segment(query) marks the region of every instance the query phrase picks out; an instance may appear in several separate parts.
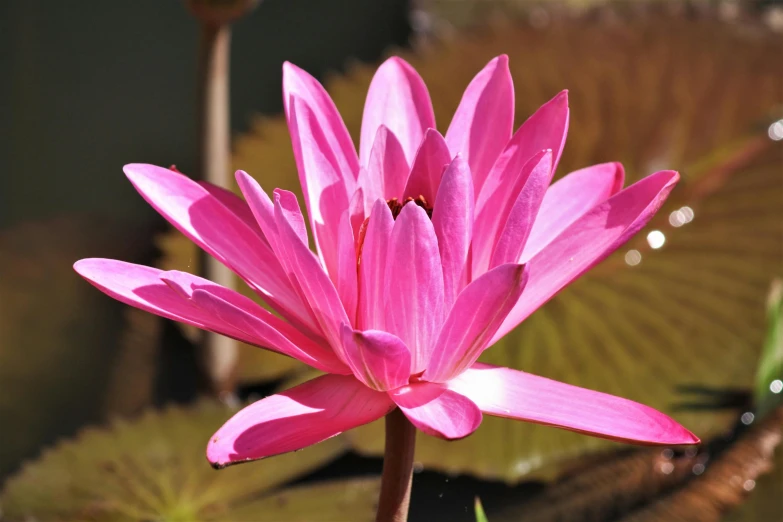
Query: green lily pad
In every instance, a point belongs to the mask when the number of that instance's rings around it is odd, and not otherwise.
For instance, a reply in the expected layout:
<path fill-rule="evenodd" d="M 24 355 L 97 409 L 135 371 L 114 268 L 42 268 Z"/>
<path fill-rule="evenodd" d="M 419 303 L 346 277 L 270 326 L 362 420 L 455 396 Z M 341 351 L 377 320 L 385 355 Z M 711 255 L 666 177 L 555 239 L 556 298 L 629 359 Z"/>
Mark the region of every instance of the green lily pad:
<path fill-rule="evenodd" d="M 350 520 L 371 520 L 377 495 L 378 481 L 364 480 L 322 485 L 305 485 L 289 490 L 277 490 L 284 484 L 307 473 L 340 455 L 346 448 L 343 440 L 335 438 L 301 451 L 269 459 L 250 466 L 235 466 L 216 472 L 205 459 L 206 442 L 213 432 L 236 411 L 219 403 L 204 402 L 189 408 L 170 408 L 161 412 L 147 413 L 135 421 L 116 421 L 107 429 L 88 429 L 72 441 L 65 442 L 45 452 L 40 459 L 27 465 L 7 482 L 0 498 L 3 520 L 19 521 L 26 520 L 53 521 L 80 520 L 121 522 L 142 520 L 196 522 L 259 520 L 294 521 L 325 520 L 338 509 Z"/>

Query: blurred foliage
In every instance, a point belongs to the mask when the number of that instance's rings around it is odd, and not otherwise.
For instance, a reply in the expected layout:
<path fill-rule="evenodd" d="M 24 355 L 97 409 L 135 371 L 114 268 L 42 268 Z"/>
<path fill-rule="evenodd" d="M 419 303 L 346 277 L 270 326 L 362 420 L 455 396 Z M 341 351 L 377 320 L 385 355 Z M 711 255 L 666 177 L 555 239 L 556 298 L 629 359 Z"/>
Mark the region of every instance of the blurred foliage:
<path fill-rule="evenodd" d="M 622 250 L 575 283 L 485 354 L 482 360 L 527 371 L 636 400 L 668 412 L 679 399 L 678 386 L 751 387 L 764 329 L 762 309 L 768 281 L 781 272 L 783 222 L 780 171 L 783 147 L 767 137 L 767 126 L 780 115 L 783 92 L 778 56 L 783 37 L 758 24 L 730 24 L 710 15 L 674 14 L 654 11 L 642 16 L 628 14 L 611 17 L 552 16 L 544 28 L 510 20 L 420 45 L 416 52 L 400 53 L 418 69 L 429 87 L 440 129 L 444 130 L 470 79 L 493 55 L 508 53 L 516 91 L 516 125 L 521 124 L 535 109 L 565 87 L 570 89 L 571 120 L 569 138 L 557 175 L 595 163 L 620 159 L 625 164 L 628 184 L 660 168 L 678 169 L 684 178 L 655 220 Z M 416 458 L 426 466 L 452 473 L 467 472 L 482 477 L 516 481 L 535 470 L 555 471 L 551 464 L 614 444 L 574 433 L 489 417 L 475 435 L 452 444 L 420 435 Z M 279 186 L 301 195 L 284 119 L 258 118 L 251 132 L 236 139 L 233 166 L 255 175 L 267 191 Z M 358 140 L 364 96 L 375 67 L 355 64 L 344 77 L 332 77 L 326 83 L 351 133 Z M 298 381 L 312 373 L 292 360 L 253 348 L 241 349 L 239 369 L 245 382 L 286 375 Z M 676 417 L 703 438 L 724 431 L 731 424 L 732 414 L 684 412 Z M 346 434 L 357 450 L 377 456 L 382 451 L 383 427 L 377 423 Z M 665 246 L 653 251 L 644 239 L 652 228 L 665 232 Z M 168 258 L 193 259 L 195 249 L 182 243 L 183 249 Z M 623 261 L 630 248 L 637 251 L 642 262 L 632 267 Z M 687 206 L 695 219 L 683 224 L 679 210 Z"/>
<path fill-rule="evenodd" d="M 134 421 L 115 421 L 109 429 L 86 429 L 75 440 L 61 443 L 44 453 L 40 459 L 27 465 L 7 482 L 0 498 L 3 520 L 48 522 L 81 520 L 99 522 L 149 521 L 172 522 L 234 522 L 268 520 L 279 522 L 311 522 L 341 520 L 372 520 L 378 489 L 377 479 L 357 479 L 318 484 L 309 483 L 281 490 L 281 486 L 332 460 L 345 450 L 344 442 L 337 438 L 312 447 L 249 466 L 238 466 L 216 471 L 209 466 L 204 455 L 206 442 L 213 432 L 236 411 L 219 403 L 205 401 L 187 408 L 170 408 L 160 412 L 148 412 Z"/>
<path fill-rule="evenodd" d="M 768 297 L 767 310 L 768 329 L 756 378 L 755 398 L 758 414 L 763 416 L 768 410 L 779 404 L 783 398 L 783 280 L 774 280 Z"/>
<path fill-rule="evenodd" d="M 770 474 L 775 450 L 780 444 L 783 433 L 783 408 L 778 408 L 762 421 L 748 428 L 741 423 L 732 435 L 705 442 L 701 447 L 679 452 L 658 448 L 618 451 L 597 456 L 572 469 L 561 479 L 533 501 L 516 506 L 493 516 L 493 521 L 553 522 L 566 520 L 570 522 L 718 522 L 727 513 L 747 501 L 768 513 L 780 513 L 780 489 L 776 495 L 765 495 L 755 490 L 757 482 L 775 477 Z M 745 522 L 776 520 L 776 518 L 752 518 L 735 518 Z"/>
<path fill-rule="evenodd" d="M 147 239 L 151 231 L 144 227 L 86 217 L 68 217 L 13 227 L 0 232 L 0 418 L 4 427 L 0 452 L 0 478 L 19 462 L 59 436 L 71 433 L 85 423 L 99 419 L 113 398 L 109 391 L 128 392 L 114 386 L 115 347 L 123 329 L 122 304 L 111 302 L 80 278 L 72 269 L 72 264 L 81 257 L 101 256 L 148 263 L 151 257 L 151 246 Z M 121 377 L 127 380 L 141 375 L 126 374 Z M 156 350 L 154 342 L 147 350 Z"/>

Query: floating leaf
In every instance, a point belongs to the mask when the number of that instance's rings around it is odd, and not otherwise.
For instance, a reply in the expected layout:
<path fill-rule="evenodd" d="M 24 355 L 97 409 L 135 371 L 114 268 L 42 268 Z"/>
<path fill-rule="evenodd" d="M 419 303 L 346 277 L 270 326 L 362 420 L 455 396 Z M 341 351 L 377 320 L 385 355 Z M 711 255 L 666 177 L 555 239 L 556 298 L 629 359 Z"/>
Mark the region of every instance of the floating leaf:
<path fill-rule="evenodd" d="M 657 219 L 624 249 L 588 273 L 485 354 L 483 360 L 637 400 L 666 411 L 679 400 L 677 389 L 684 385 L 751 387 L 764 328 L 761 311 L 769 279 L 780 272 L 783 255 L 780 178 L 781 146 L 766 135 L 776 107 L 783 105 L 783 90 L 778 65 L 783 36 L 764 29 L 760 24 L 733 25 L 713 16 L 700 17 L 654 13 L 649 16 L 609 17 L 601 20 L 576 16 L 553 18 L 545 30 L 510 21 L 439 42 L 403 56 L 419 71 L 429 87 L 440 129 L 444 130 L 471 77 L 494 55 L 508 53 L 516 91 L 516 125 L 563 88 L 570 88 L 571 119 L 569 136 L 558 174 L 596 163 L 619 159 L 625 163 L 628 184 L 662 167 L 680 170 L 684 178 Z M 477 433 L 461 441 L 450 443 L 420 435 L 416 458 L 427 467 L 513 481 L 537 469 L 613 444 L 574 433 L 487 417 Z M 282 118 L 257 120 L 251 132 L 236 140 L 233 165 L 257 176 L 263 188 L 283 187 L 301 196 L 287 129 Z M 327 85 L 353 137 L 358 140 L 363 102 L 374 68 L 356 64 L 345 77 L 332 78 Z M 676 418 L 703 437 L 724 431 L 731 422 L 730 415 L 678 412 Z M 382 454 L 383 424 L 376 423 L 347 433 L 356 450 L 373 455 Z M 295 371 L 297 364 L 256 350 L 257 356 L 275 359 L 258 379 Z M 655 229 L 663 247 L 653 250 L 645 236 Z"/>
<path fill-rule="evenodd" d="M 769 293 L 767 305 L 767 313 L 768 329 L 756 378 L 755 399 L 757 406 L 757 414 L 763 416 L 768 411 L 783 400 L 783 281 L 775 280 Z"/>
<path fill-rule="evenodd" d="M 149 262 L 151 246 L 147 240 L 147 227 L 84 217 L 70 217 L 19 225 L 0 232 L 0 418 L 4 427 L 0 452 L 0 478 L 55 437 L 72 432 L 85 423 L 99 419 L 107 405 L 103 401 L 111 401 L 112 379 L 118 335 L 123 329 L 122 305 L 111 302 L 84 282 L 70 267 L 79 258 L 91 256 L 113 257 L 140 262 Z M 125 378 L 126 393 L 136 393 L 133 374 Z"/>
<path fill-rule="evenodd" d="M 0 499 L 4 520 L 19 521 L 34 518 L 42 522 L 74 520 L 109 521 L 114 522 L 148 520 L 200 522 L 253 520 L 306 521 L 327 520 L 339 508 L 347 520 L 371 520 L 377 492 L 377 481 L 355 481 L 328 485 L 306 486 L 280 492 L 273 490 L 331 460 L 344 451 L 344 443 L 338 437 L 301 451 L 266 460 L 251 466 L 237 466 L 218 471 L 211 469 L 204 456 L 207 438 L 236 411 L 217 403 L 205 402 L 189 408 L 170 408 L 162 412 L 148 413 L 133 422 L 117 421 L 108 429 L 88 429 L 75 440 L 59 444 L 8 481 Z"/>

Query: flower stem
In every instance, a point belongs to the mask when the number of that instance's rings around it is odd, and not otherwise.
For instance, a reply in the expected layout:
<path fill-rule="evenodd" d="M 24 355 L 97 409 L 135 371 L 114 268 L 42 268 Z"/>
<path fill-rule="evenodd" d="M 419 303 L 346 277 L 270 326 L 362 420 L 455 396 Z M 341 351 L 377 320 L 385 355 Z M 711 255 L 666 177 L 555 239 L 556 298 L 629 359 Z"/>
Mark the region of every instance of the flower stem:
<path fill-rule="evenodd" d="M 412 482 L 413 464 L 416 432 L 415 428 L 399 409 L 396 408 L 386 416 L 386 432 L 384 462 L 378 510 L 375 522 L 407 522 Z"/>
<path fill-rule="evenodd" d="M 210 183 L 223 187 L 228 186 L 230 140 L 229 107 L 229 68 L 231 29 L 229 24 L 201 21 L 198 72 L 198 90 L 199 176 Z M 236 341 L 216 334 L 205 334 L 202 355 L 202 363 L 213 392 L 223 394 L 232 391 L 233 372 L 237 356 Z M 205 255 L 203 259 L 205 277 L 223 286 L 233 287 L 233 277 L 230 270 L 214 258 Z"/>

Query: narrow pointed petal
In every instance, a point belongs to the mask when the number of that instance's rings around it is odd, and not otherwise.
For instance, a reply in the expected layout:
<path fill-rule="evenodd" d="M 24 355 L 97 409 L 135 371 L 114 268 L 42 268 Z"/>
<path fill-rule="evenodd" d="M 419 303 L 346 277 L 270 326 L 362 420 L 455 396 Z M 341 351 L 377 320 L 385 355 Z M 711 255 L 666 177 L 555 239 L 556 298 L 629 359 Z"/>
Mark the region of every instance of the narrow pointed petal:
<path fill-rule="evenodd" d="M 323 335 L 343 361 L 340 325 L 349 321 L 336 289 L 318 261 L 296 230 L 299 225 L 301 218 L 295 196 L 291 193 L 277 189 L 275 193 L 275 216 L 282 256 L 281 261 L 292 281 L 296 281 L 296 287 L 302 300 L 308 304 L 314 319 Z"/>
<path fill-rule="evenodd" d="M 242 198 L 230 191 L 206 181 L 198 181 L 197 183 L 231 211 L 252 229 L 258 233 L 266 241 L 265 237 L 259 228 L 259 226 L 251 210 L 248 205 Z"/>
<path fill-rule="evenodd" d="M 423 81 L 415 70 L 409 64 L 399 57 L 391 57 L 379 67 L 370 85 L 366 99 L 362 121 L 360 148 L 360 164 L 367 165 L 378 128 L 383 125 L 389 128 L 400 140 L 405 158 L 409 164 L 412 160 L 427 128 L 435 128 L 435 118 L 428 91 Z"/>
<path fill-rule="evenodd" d="M 548 149 L 553 151 L 552 171 L 556 170 L 565 144 L 569 123 L 568 93 L 564 90 L 542 106 L 524 122 L 510 140 L 489 173 L 486 183 L 479 195 L 481 200 L 485 200 L 498 190 L 506 190 L 509 185 L 513 183 L 512 179 L 519 171 L 519 167 L 523 165 L 539 151 Z M 509 163 L 518 165 L 509 169 Z"/>
<path fill-rule="evenodd" d="M 212 465 L 218 468 L 298 450 L 335 436 L 345 431 L 368 423 L 380 418 L 393 409 L 394 405 L 386 393 L 371 390 L 351 376 L 325 375 L 290 389 L 258 401 L 244 408 L 228 421 L 213 435 L 207 447 L 207 458 Z"/>
<path fill-rule="evenodd" d="M 356 246 L 353 232 L 350 220 L 350 211 L 346 210 L 342 218 L 339 226 L 338 249 L 338 271 L 337 278 L 334 282 L 344 308 L 350 320 L 351 324 L 355 324 L 358 295 L 357 266 Z"/>
<path fill-rule="evenodd" d="M 320 122 L 326 141 L 334 156 L 339 171 L 354 178 L 358 173 L 359 164 L 355 148 L 345 125 L 331 98 L 320 83 L 308 73 L 289 62 L 285 62 L 283 68 L 283 99 L 286 115 L 289 119 L 289 126 L 291 117 L 290 100 L 293 95 L 304 101 L 312 110 L 315 115 L 316 120 Z"/>
<path fill-rule="evenodd" d="M 551 151 L 547 151 L 532 170 L 511 209 L 496 242 L 489 267 L 493 268 L 506 263 L 518 263 L 535 221 L 553 174 L 552 155 Z"/>
<path fill-rule="evenodd" d="M 508 66 L 508 56 L 502 55 L 491 61 L 471 82 L 465 92 L 447 131 L 445 138 L 453 157 L 460 152 L 467 160 L 474 178 L 475 191 L 479 192 L 492 166 L 511 137 L 514 111 L 514 94 L 513 83 Z"/>
<path fill-rule="evenodd" d="M 570 385 L 512 369 L 478 363 L 450 382 L 448 387 L 469 398 L 486 414 L 548 425 L 612 440 L 653 445 L 697 444 L 698 438 L 670 417 L 647 406 L 622 398 Z"/>
<path fill-rule="evenodd" d="M 458 155 L 451 163 L 444 173 L 433 208 L 432 223 L 437 237 L 443 270 L 444 288 L 444 308 L 449 309 L 459 293 L 467 283 L 468 273 L 467 266 L 468 254 L 472 236 L 474 195 L 472 178 L 466 161 Z"/>
<path fill-rule="evenodd" d="M 252 301 L 234 291 L 193 275 L 175 271 L 166 272 L 154 268 L 106 259 L 83 259 L 74 265 L 75 270 L 89 282 L 105 293 L 122 302 L 160 316 L 188 324 L 251 344 L 293 357 L 318 369 L 347 374 L 348 368 L 339 361 L 333 353 L 321 346 Z M 239 327 L 235 322 L 223 320 L 224 310 L 240 305 L 255 314 L 255 320 L 263 326 L 256 330 Z M 209 292 L 222 298 L 226 305 L 217 304 L 215 309 L 203 309 L 192 300 L 195 290 Z"/>
<path fill-rule="evenodd" d="M 438 332 L 443 320 L 443 274 L 438 247 L 438 241 L 431 222 L 423 208 L 411 203 L 404 206 L 394 224 L 388 249 L 385 277 L 385 330 L 398 336 L 411 351 L 413 359 L 412 374 L 425 370 Z"/>
<path fill-rule="evenodd" d="M 472 277 L 477 277 L 489 269 L 495 247 L 504 228 L 515 203 L 534 171 L 539 172 L 547 166 L 551 167 L 551 152 L 547 150 L 541 150 L 522 163 L 521 156 L 515 156 L 506 162 L 502 177 L 507 182 L 489 194 L 486 185 L 476 204 L 472 248 Z"/>
<path fill-rule="evenodd" d="M 539 252 L 575 221 L 597 205 L 602 203 L 622 189 L 624 178 L 624 169 L 620 163 L 606 163 L 592 166 L 572 172 L 556 182 L 547 190 L 537 217 L 523 250 L 520 261 L 525 263 Z"/>
<path fill-rule="evenodd" d="M 346 366 L 328 347 L 320 346 L 301 335 L 296 336 L 302 347 L 296 345 L 284 335 L 270 324 L 274 316 L 263 314 L 263 310 L 250 300 L 243 301 L 241 295 L 237 295 L 230 301 L 208 289 L 197 288 L 192 291 L 192 302 L 202 310 L 221 323 L 230 325 L 240 331 L 244 332 L 261 341 L 256 343 L 288 356 L 292 357 L 314 368 L 329 373 L 345 374 L 349 373 Z M 289 333 L 293 333 L 289 327 Z"/>
<path fill-rule="evenodd" d="M 274 216 L 274 204 L 266 192 L 265 193 L 256 180 L 244 171 L 239 170 L 235 174 L 235 178 L 251 212 L 255 220 L 274 251 L 277 239 L 277 229 Z"/>
<path fill-rule="evenodd" d="M 403 199 L 410 197 L 415 198 L 422 196 L 431 203 L 435 200 L 444 170 L 451 162 L 451 154 L 445 140 L 436 129 L 427 129 L 421 144 L 412 163 L 411 170 L 403 194 Z"/>
<path fill-rule="evenodd" d="M 385 126 L 381 125 L 378 129 L 367 166 L 367 182 L 374 188 L 370 189 L 369 193 L 378 195 L 384 199 L 401 198 L 410 169 L 398 138 Z"/>
<path fill-rule="evenodd" d="M 436 342 L 427 369 L 421 379 L 433 382 L 446 382 L 470 367 L 476 361 L 519 298 L 527 281 L 527 274 L 523 265 L 506 264 L 498 267 L 486 273 L 468 285 L 458 297 L 445 322 Z"/>
<path fill-rule="evenodd" d="M 349 196 L 355 189 L 355 181 L 350 173 L 339 170 L 340 166 L 328 144 L 315 113 L 303 100 L 293 96 L 289 104 L 289 126 L 301 184 L 305 197 L 305 201 L 318 253 L 330 276 L 336 279 L 337 269 L 337 261 L 338 225 L 343 211 L 348 208 Z"/>
<path fill-rule="evenodd" d="M 271 305 L 280 310 L 297 311 L 301 305 L 289 284 L 278 261 L 267 243 L 244 221 L 201 186 L 187 177 L 164 168 L 141 164 L 125 165 L 124 170 L 128 178 L 144 199 L 182 233 L 241 277 Z"/>
<path fill-rule="evenodd" d="M 470 399 L 439 384 L 423 382 L 401 387 L 388 394 L 410 421 L 420 430 L 429 435 L 449 440 L 461 439 L 473 433 L 481 423 L 482 417 L 481 411 Z"/>
<path fill-rule="evenodd" d="M 359 280 L 359 301 L 357 313 L 357 323 L 360 329 L 365 330 L 373 329 L 380 330 L 385 329 L 385 319 L 384 298 L 388 291 L 385 285 L 385 277 L 387 257 L 394 221 L 391 213 L 385 201 L 379 198 L 373 207 L 372 212 L 367 222 L 365 231 L 358 250 Z"/>
<path fill-rule="evenodd" d="M 503 336 L 567 285 L 605 258 L 644 226 L 661 206 L 679 179 L 679 175 L 673 171 L 660 171 L 645 178 L 618 193 L 594 208 L 572 224 L 527 264 L 529 271 L 529 281 L 515 308 L 495 335 L 493 342 Z"/>
<path fill-rule="evenodd" d="M 342 332 L 344 349 L 348 364 L 357 378 L 370 388 L 380 391 L 386 391 L 398 388 L 409 383 L 411 360 L 410 351 L 399 338 L 391 334 L 376 330 L 359 331 L 351 329 L 348 325 L 343 325 Z"/>

